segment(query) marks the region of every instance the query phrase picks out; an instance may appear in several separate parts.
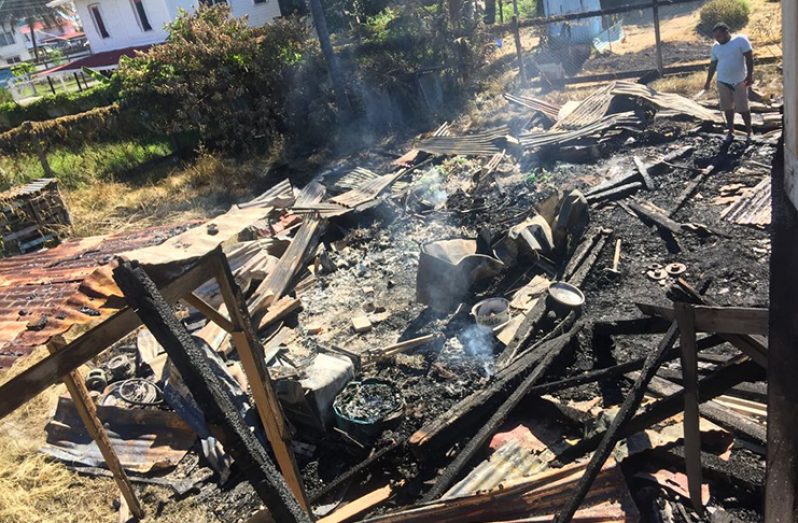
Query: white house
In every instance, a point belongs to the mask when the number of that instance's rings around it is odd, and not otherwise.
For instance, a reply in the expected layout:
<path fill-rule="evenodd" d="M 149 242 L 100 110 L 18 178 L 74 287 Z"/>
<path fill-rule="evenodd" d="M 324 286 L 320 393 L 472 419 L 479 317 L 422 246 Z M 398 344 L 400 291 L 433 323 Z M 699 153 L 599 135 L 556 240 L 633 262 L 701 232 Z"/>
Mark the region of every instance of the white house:
<path fill-rule="evenodd" d="M 83 25 L 92 52 L 96 54 L 114 50 L 146 46 L 163 42 L 167 36 L 165 26 L 177 17 L 179 10 L 194 11 L 199 5 L 201 0 L 74 0 L 75 7 Z M 228 0 L 233 17 L 247 16 L 249 24 L 253 26 L 263 25 L 281 14 L 277 0 Z M 220 3 L 226 0 L 204 0 L 203 3 Z"/>
<path fill-rule="evenodd" d="M 25 39 L 18 29 L 12 25 L 6 24 L 0 24 L 0 66 L 6 66 L 29 60 L 32 56 L 25 43 Z"/>

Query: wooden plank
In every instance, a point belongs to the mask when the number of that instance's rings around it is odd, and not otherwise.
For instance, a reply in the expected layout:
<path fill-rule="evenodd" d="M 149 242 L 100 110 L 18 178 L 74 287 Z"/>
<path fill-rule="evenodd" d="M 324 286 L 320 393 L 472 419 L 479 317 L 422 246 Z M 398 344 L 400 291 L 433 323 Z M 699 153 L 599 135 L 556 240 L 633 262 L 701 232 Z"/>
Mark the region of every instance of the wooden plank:
<path fill-rule="evenodd" d="M 109 470 L 112 472 L 114 480 L 131 513 L 138 519 L 144 518 L 144 512 L 131 483 L 124 470 L 101 422 L 98 418 L 95 405 L 89 394 L 83 378 L 78 370 L 73 370 L 64 377 L 64 382 L 76 408 L 89 434 L 97 445 Z M 50 354 L 54 354 L 64 349 L 67 345 L 61 337 L 55 337 L 47 346 Z"/>
<path fill-rule="evenodd" d="M 311 213 L 307 217 L 273 270 L 258 287 L 253 295 L 257 297 L 250 305 L 250 312 L 257 322 L 264 316 L 271 305 L 285 295 L 292 280 L 306 260 L 306 256 L 315 249 L 325 220 L 319 217 L 318 213 Z M 321 188 L 309 188 L 306 196 L 299 203 L 306 205 L 320 202 L 324 195 L 324 187 L 319 184 L 314 184 Z"/>
<path fill-rule="evenodd" d="M 627 205 L 642 218 L 650 222 L 675 234 L 679 234 L 682 230 L 682 225 L 669 217 L 665 211 L 657 207 L 651 203 L 644 200 L 629 201 Z"/>
<path fill-rule="evenodd" d="M 675 302 L 674 307 L 677 322 L 680 330 L 681 360 L 684 383 L 684 441 L 688 482 L 688 489 L 693 507 L 699 513 L 703 513 L 703 505 L 701 495 L 702 476 L 701 471 L 701 444 L 698 389 L 698 374 L 696 340 L 695 318 L 692 307 L 688 304 Z"/>
<path fill-rule="evenodd" d="M 222 313 L 194 293 L 190 293 L 182 298 L 182 300 L 199 311 L 202 314 L 209 320 L 215 323 L 227 332 L 230 333 L 234 332 L 236 329 L 229 319 L 225 317 Z"/>
<path fill-rule="evenodd" d="M 696 329 L 705 332 L 716 332 L 726 334 L 756 334 L 768 336 L 769 309 L 760 308 L 697 306 L 694 307 Z"/>
<path fill-rule="evenodd" d="M 735 412 L 720 403 L 718 398 L 704 402 L 698 407 L 701 416 L 730 431 L 744 436 L 764 445 L 767 439 L 765 426 Z M 682 387 L 665 379 L 655 376 L 648 387 L 650 392 L 660 397 L 664 397 L 682 392 Z M 629 373 L 630 379 L 636 379 L 636 372 Z"/>
<path fill-rule="evenodd" d="M 309 518 L 298 503 L 262 446 L 242 418 L 237 407 L 226 392 L 220 378 L 208 366 L 206 353 L 194 340 L 158 291 L 156 286 L 143 270 L 124 260 L 114 271 L 114 280 L 123 292 L 126 300 L 159 343 L 163 346 L 204 415 L 211 434 L 219 440 L 258 495 L 268 507 L 277 521 L 294 522 L 310 522 Z"/>
<path fill-rule="evenodd" d="M 396 354 L 401 353 L 426 344 L 438 338 L 438 334 L 431 334 L 395 343 L 378 350 L 370 354 L 370 356 L 376 359 L 382 359 Z"/>
<path fill-rule="evenodd" d="M 721 338 L 734 345 L 758 364 L 766 369 L 768 360 L 767 347 L 764 343 L 753 336 L 741 334 L 729 334 L 717 333 Z M 645 303 L 636 303 L 635 305 L 644 313 L 670 319 L 675 317 L 673 309 L 667 307 L 654 305 Z"/>
<path fill-rule="evenodd" d="M 344 523 L 351 520 L 369 510 L 388 500 L 393 493 L 394 489 L 390 483 L 346 504 L 332 513 L 318 520 L 318 523 Z M 398 481 L 397 488 L 401 487 L 405 481 Z"/>
<path fill-rule="evenodd" d="M 141 323 L 134 311 L 126 307 L 72 341 L 61 350 L 37 363 L 0 386 L 0 420 L 12 412 L 74 370 L 81 366 L 138 327 Z M 171 282 L 162 286 L 161 293 L 170 304 L 195 289 L 211 278 L 211 272 L 207 270 L 207 263 L 212 255 L 208 254 Z"/>
<path fill-rule="evenodd" d="M 228 263 L 220 249 L 215 260 L 216 268 L 216 275 L 222 295 L 233 325 L 232 339 L 247 377 L 256 407 L 280 469 L 295 498 L 307 513 L 310 509 L 301 476 L 291 446 L 291 436 L 285 423 L 285 419 L 266 367 L 263 348 L 255 333 L 242 293 L 236 284 Z"/>
<path fill-rule="evenodd" d="M 266 329 L 270 326 L 286 318 L 286 317 L 302 308 L 302 303 L 299 298 L 283 297 L 269 307 L 268 312 L 257 321 L 257 330 L 261 331 Z"/>

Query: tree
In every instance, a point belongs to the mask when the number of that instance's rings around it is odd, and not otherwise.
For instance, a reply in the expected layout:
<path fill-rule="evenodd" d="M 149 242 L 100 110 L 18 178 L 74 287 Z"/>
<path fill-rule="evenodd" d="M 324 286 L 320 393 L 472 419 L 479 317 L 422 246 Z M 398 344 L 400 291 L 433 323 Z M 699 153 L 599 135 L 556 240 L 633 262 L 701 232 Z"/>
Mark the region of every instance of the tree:
<path fill-rule="evenodd" d="M 193 133 L 208 147 L 237 151 L 273 143 L 295 125 L 307 132 L 311 119 L 323 120 L 321 111 L 307 113 L 302 109 L 325 97 L 319 86 L 325 82 L 322 73 L 304 82 L 295 81 L 295 75 L 306 67 L 318 63 L 304 23 L 298 19 L 282 18 L 262 27 L 250 27 L 244 19 L 231 17 L 228 5 L 220 4 L 212 7 L 201 7 L 193 13 L 182 12 L 168 27 L 169 36 L 166 42 L 134 57 L 123 59 L 115 76 L 122 84 L 121 97 L 126 108 L 140 112 L 142 120 L 157 132 L 176 135 Z"/>
<path fill-rule="evenodd" d="M 0 0 L 0 24 L 13 26 L 20 22 L 24 23 L 29 27 L 35 58 L 38 63 L 39 59 L 39 49 L 36 39 L 35 26 L 37 22 L 41 22 L 46 25 L 51 25 L 56 24 L 64 18 L 65 14 L 61 8 L 55 7 L 49 7 L 47 4 L 52 0 Z"/>

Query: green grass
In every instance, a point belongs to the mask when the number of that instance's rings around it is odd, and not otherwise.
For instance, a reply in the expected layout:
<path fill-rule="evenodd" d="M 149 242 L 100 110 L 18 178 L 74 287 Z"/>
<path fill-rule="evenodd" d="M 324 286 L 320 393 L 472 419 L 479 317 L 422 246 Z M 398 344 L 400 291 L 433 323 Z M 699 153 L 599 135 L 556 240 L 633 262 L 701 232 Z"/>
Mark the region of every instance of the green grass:
<path fill-rule="evenodd" d="M 122 142 L 88 146 L 76 153 L 64 150 L 57 150 L 47 155 L 49 165 L 63 187 L 67 189 L 76 189 L 97 181 L 112 181 L 125 178 L 128 173 L 150 161 L 173 154 L 170 145 L 164 142 L 142 143 L 126 141 Z M 24 184 L 31 180 L 45 176 L 44 170 L 36 155 L 19 155 L 14 157 L 0 156 L 0 190 L 5 190 L 16 185 Z"/>
<path fill-rule="evenodd" d="M 536 0 L 518 0 L 519 20 L 523 20 L 529 18 L 537 17 L 537 4 Z M 511 0 L 502 0 L 502 11 L 505 23 L 509 23 L 511 20 L 514 13 L 513 4 Z M 497 13 L 497 21 L 498 19 L 498 11 Z"/>

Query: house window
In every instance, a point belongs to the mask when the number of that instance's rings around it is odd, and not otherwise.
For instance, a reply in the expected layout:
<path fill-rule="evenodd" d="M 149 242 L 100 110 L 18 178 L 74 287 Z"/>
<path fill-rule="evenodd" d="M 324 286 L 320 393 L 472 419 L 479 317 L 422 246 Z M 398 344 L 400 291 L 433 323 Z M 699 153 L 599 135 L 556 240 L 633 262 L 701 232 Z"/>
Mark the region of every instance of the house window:
<path fill-rule="evenodd" d="M 207 6 L 211 6 L 219 4 L 226 4 L 228 0 L 200 0 L 202 4 L 203 4 Z"/>
<path fill-rule="evenodd" d="M 14 57 L 10 57 L 6 60 L 9 65 L 11 65 L 16 64 L 21 62 L 21 60 L 20 56 L 12 56 Z"/>
<path fill-rule="evenodd" d="M 100 10 L 100 6 L 97 4 L 93 4 L 89 6 L 89 10 L 96 29 L 102 38 L 109 38 L 109 34 L 107 30 L 103 19 Z"/>
<path fill-rule="evenodd" d="M 5 46 L 14 44 L 15 40 L 13 32 L 9 31 L 2 31 L 0 34 L 0 46 Z"/>
<path fill-rule="evenodd" d="M 269 0 L 254 0 L 254 4 L 263 4 L 268 3 Z"/>
<path fill-rule="evenodd" d="M 152 27 L 149 21 L 143 4 L 143 0 L 131 0 L 132 5 L 139 25 L 143 31 L 151 31 Z"/>

